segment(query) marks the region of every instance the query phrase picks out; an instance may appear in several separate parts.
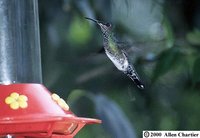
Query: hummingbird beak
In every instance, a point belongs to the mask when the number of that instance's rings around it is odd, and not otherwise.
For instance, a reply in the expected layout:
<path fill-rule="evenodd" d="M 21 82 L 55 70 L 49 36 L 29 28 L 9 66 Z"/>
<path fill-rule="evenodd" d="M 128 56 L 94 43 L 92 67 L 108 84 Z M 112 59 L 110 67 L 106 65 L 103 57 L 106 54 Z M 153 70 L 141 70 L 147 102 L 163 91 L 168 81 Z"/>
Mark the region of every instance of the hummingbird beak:
<path fill-rule="evenodd" d="M 85 17 L 85 19 L 90 20 L 96 23 L 100 26 L 101 30 L 103 33 L 107 32 L 107 31 L 109 27 L 107 26 L 106 25 L 106 24 L 101 21 L 96 20 L 91 18 Z"/>
<path fill-rule="evenodd" d="M 102 28 L 104 28 L 104 24 L 97 20 L 91 18 L 85 17 L 85 19 L 90 20 L 96 23 Z"/>
<path fill-rule="evenodd" d="M 91 18 L 85 17 L 85 19 L 90 20 L 98 24 L 99 24 L 99 21 Z"/>
<path fill-rule="evenodd" d="M 105 24 L 103 23 L 102 22 L 91 18 L 85 17 L 85 19 L 90 20 L 96 23 L 100 26 L 101 26 L 101 27 Z"/>

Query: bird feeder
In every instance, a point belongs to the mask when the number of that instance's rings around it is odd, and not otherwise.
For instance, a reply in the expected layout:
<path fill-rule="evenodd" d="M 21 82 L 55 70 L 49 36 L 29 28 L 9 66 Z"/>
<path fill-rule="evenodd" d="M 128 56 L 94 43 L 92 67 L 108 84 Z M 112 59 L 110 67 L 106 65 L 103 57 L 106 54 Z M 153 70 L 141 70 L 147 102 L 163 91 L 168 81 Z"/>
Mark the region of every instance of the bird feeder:
<path fill-rule="evenodd" d="M 41 64 L 40 53 L 39 36 L 38 13 L 38 9 L 37 0 L 0 0 L 0 56 L 0 105 L 1 109 L 0 114 L 0 137 L 9 137 L 22 138 L 29 137 L 33 138 L 39 137 L 43 138 L 47 137 L 58 138 L 73 138 L 81 128 L 87 124 L 100 123 L 101 121 L 96 119 L 84 118 L 78 117 L 70 111 L 69 107 L 65 101 L 55 93 L 51 93 L 46 87 L 42 85 Z"/>

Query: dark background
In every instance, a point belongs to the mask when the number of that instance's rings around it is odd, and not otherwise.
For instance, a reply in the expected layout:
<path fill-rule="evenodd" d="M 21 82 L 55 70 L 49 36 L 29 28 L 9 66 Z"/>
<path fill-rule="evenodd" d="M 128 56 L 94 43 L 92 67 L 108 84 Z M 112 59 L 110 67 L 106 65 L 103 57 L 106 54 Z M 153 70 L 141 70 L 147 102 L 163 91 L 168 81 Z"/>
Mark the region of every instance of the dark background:
<path fill-rule="evenodd" d="M 43 73 L 43 80 L 45 85 L 53 92 L 55 92 L 65 99 L 70 106 L 71 110 L 78 116 L 97 118 L 101 119 L 103 123 L 99 125 L 88 125 L 78 133 L 77 138 L 119 138 L 124 137 L 128 138 L 141 137 L 143 130 L 200 130 L 200 29 L 200 0 L 98 0 L 39 0 L 40 31 Z M 105 54 L 97 52 L 102 48 L 102 36 L 99 28 L 93 23 L 84 19 L 84 16 L 112 23 L 116 38 L 125 45 L 122 48 L 126 50 L 139 75 L 145 84 L 145 90 L 139 90 L 129 78 L 119 71 L 115 67 Z"/>

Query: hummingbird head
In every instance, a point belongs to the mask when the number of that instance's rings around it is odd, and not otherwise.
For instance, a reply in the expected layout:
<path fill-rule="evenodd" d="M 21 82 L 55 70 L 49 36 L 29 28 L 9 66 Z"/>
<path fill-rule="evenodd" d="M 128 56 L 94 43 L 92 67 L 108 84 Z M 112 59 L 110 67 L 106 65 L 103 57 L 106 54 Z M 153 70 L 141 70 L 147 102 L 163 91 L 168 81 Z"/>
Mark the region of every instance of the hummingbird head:
<path fill-rule="evenodd" d="M 109 23 L 104 23 L 104 22 L 93 19 L 86 17 L 85 18 L 92 21 L 96 23 L 100 26 L 102 33 L 106 35 L 107 33 L 107 35 L 111 33 L 112 25 Z"/>

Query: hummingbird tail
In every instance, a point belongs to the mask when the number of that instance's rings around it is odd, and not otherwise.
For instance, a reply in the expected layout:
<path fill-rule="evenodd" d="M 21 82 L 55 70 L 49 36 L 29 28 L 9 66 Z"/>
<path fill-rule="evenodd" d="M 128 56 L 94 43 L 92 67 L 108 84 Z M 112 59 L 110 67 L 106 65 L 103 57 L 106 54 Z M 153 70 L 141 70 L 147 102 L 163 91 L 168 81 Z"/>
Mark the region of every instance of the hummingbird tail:
<path fill-rule="evenodd" d="M 131 78 L 137 86 L 138 88 L 143 89 L 144 89 L 144 84 L 137 78 L 132 78 L 134 79 Z"/>
<path fill-rule="evenodd" d="M 140 79 L 139 78 L 137 74 L 132 67 L 131 69 L 130 69 L 126 72 L 124 73 L 127 74 L 128 77 L 132 79 L 130 80 L 134 80 L 133 81 L 137 86 L 138 88 L 143 89 L 144 89 L 144 85 Z"/>

